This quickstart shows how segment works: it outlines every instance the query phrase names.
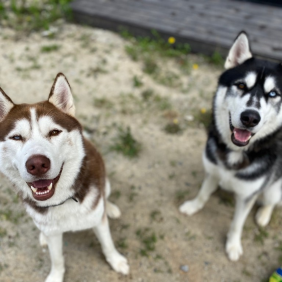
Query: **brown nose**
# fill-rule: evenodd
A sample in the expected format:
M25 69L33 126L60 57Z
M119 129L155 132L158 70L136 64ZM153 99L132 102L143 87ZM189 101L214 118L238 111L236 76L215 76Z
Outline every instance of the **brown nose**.
M33 175L40 176L46 173L50 168L50 161L46 156L42 155L32 155L27 161L25 165L28 172L29 173Z

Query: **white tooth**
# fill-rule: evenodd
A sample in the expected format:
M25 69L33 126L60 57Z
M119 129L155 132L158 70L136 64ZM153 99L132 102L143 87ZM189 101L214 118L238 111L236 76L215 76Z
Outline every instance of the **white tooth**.
M49 191L52 189L52 183L47 187Z
M32 186L30 186L30 187L35 194L37 192L37 188L35 188Z

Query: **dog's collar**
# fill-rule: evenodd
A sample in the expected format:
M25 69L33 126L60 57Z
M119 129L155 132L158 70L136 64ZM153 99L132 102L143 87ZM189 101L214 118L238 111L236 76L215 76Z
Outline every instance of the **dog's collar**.
M58 204L48 206L40 207L41 208L47 208L54 207L62 205L67 201L71 199L75 201L76 202L78 202L78 200L73 196L66 199L66 200Z

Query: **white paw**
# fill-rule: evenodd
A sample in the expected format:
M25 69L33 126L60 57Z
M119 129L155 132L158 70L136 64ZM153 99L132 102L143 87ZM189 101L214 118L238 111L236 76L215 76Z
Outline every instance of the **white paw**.
M202 207L202 205L198 202L200 201L194 200L190 200L192 201L187 201L183 204L181 205L179 209L181 213L187 214L188 215L192 215L199 211Z
M63 272L59 272L51 271L47 278L46 278L45 282L63 282L64 274L64 270Z
M47 245L47 241L45 235L41 232L39 236L39 242L41 247L46 247Z
M113 269L117 272L125 275L129 274L129 266L126 258L117 252L112 255L107 257L106 259Z
M114 204L108 201L106 203L106 207L107 215L111 218L119 218L121 216L121 212L119 208Z
M260 207L256 214L256 220L257 224L263 227L265 227L269 222L271 218L272 209L271 209L268 207Z
M228 240L226 246L226 251L228 256L231 261L238 261L239 257L243 254L243 250L240 241Z

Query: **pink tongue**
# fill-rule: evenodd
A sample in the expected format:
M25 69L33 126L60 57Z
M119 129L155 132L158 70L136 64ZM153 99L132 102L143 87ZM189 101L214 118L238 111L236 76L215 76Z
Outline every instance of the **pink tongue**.
M235 139L241 142L245 142L248 141L250 136L251 136L251 132L247 131L248 130L239 129L235 128L234 131L234 135Z
M32 186L36 188L44 188L48 186L52 183L52 180L40 180L32 182Z

